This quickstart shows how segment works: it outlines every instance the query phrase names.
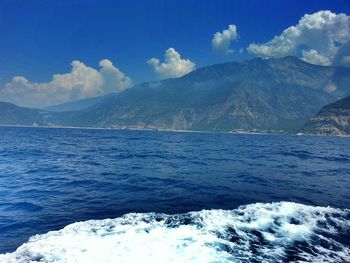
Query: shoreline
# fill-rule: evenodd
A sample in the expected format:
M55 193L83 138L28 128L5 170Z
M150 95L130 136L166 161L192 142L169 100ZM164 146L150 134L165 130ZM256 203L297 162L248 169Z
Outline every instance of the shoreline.
M44 126L22 125L6 125L0 124L0 127L28 128L54 129L71 129L94 130L104 130L127 131L140 131L163 132L186 133L196 133L219 134L233 134L238 135L236 134L247 135L263 135L296 136L306 136L329 137L339 137L350 138L350 135L341 135L319 134L295 133L288 133L266 132L260 132L238 131L240 132L234 131L211 131L189 130L185 130L163 129L141 128L124 128L102 127L93 127L71 126Z

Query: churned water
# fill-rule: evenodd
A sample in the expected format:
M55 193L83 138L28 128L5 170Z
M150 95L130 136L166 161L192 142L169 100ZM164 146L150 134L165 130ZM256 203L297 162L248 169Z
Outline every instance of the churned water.
M345 262L350 260L350 159L350 138L333 137L292 136L138 131L30 128L0 127L0 254L0 262L117 262L186 262Z

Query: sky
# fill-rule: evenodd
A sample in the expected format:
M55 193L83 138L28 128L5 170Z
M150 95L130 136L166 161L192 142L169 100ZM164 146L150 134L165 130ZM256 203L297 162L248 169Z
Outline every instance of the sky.
M139 0L117 1L95 0L0 0L0 101L6 101L29 107L42 107L113 92L121 92L140 82L179 77L197 68L223 62L249 59L257 56L267 58L294 55L310 63L322 65L350 65L350 0L239 0L176 0Z

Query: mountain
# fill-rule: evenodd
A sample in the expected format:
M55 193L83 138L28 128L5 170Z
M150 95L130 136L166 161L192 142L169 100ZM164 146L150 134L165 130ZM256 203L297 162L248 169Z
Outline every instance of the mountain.
M19 107L13 104L4 102L0 102L0 125L28 125L32 126L43 125L48 125L52 116L49 112L37 109Z
M350 96L347 97L327 105L323 107L317 115L311 118L309 122L304 126L303 132L307 133L327 135L350 135Z
M150 129L220 131L239 131L284 132L293 133L301 130L305 123L325 105L344 97L350 93L350 68L344 67L334 67L311 65L292 56L278 59L255 59L239 62L224 63L198 69L180 78L170 79L139 84L118 94L112 94L100 100L88 107L73 111L71 106L67 112L40 113L46 117L42 120L48 125Z
M198 69L180 78L144 83L136 86L93 106L80 111L62 114L58 121L60 125L70 125L102 127L163 129L192 130L224 131L244 130L296 132L302 128L305 122L323 106L345 96L350 93L350 68L342 67L328 67L309 64L294 57L287 57L278 59L262 59L258 58L241 62L233 62L215 65Z
M57 105L47 107L43 110L54 112L74 111L76 111L84 109L92 106L106 99L110 96L114 96L115 95L113 92L112 94L108 94L103 96L88 98L70 102L65 103Z

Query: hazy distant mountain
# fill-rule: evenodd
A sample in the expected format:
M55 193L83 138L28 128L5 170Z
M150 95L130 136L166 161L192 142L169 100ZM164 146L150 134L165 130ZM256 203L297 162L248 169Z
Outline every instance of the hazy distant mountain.
M50 123L49 119L51 119L52 115L46 111L43 110L19 107L13 104L4 102L0 102L0 125L28 125L32 126L41 125L47 125Z
M117 96L112 96L103 102L81 111L63 115L59 120L62 125L96 126L101 127L174 129L195 130L228 131L240 129L265 131L270 130L281 130L292 132L299 130L310 117L317 113L321 107L350 93L350 68L318 66L306 63L294 57L288 57L279 59L255 59L247 61L220 64L198 69L180 78L163 80L163 81L144 83L127 90Z
M81 110L92 106L104 100L110 96L114 96L116 94L107 94L107 95L96 97L88 98L70 102L65 103L57 105L46 107L45 110L55 112L74 111Z
M315 134L336 135L350 135L350 96L325 106L320 111L316 116L312 117L308 123L304 126L304 132L309 133Z
M295 132L300 130L308 119L316 114L321 107L344 97L350 93L350 68L344 67L332 67L318 66L306 63L294 57L287 57L279 59L270 59L266 60L258 58L241 62L233 62L215 65L198 69L182 77L160 81L143 83L116 95L112 94L105 97L77 102L56 108L58 112L65 107L69 112L59 112L49 115L43 111L41 115L46 116L43 121L50 125L133 128L223 131L241 130L256 131L276 131ZM92 106L85 108L89 102Z

